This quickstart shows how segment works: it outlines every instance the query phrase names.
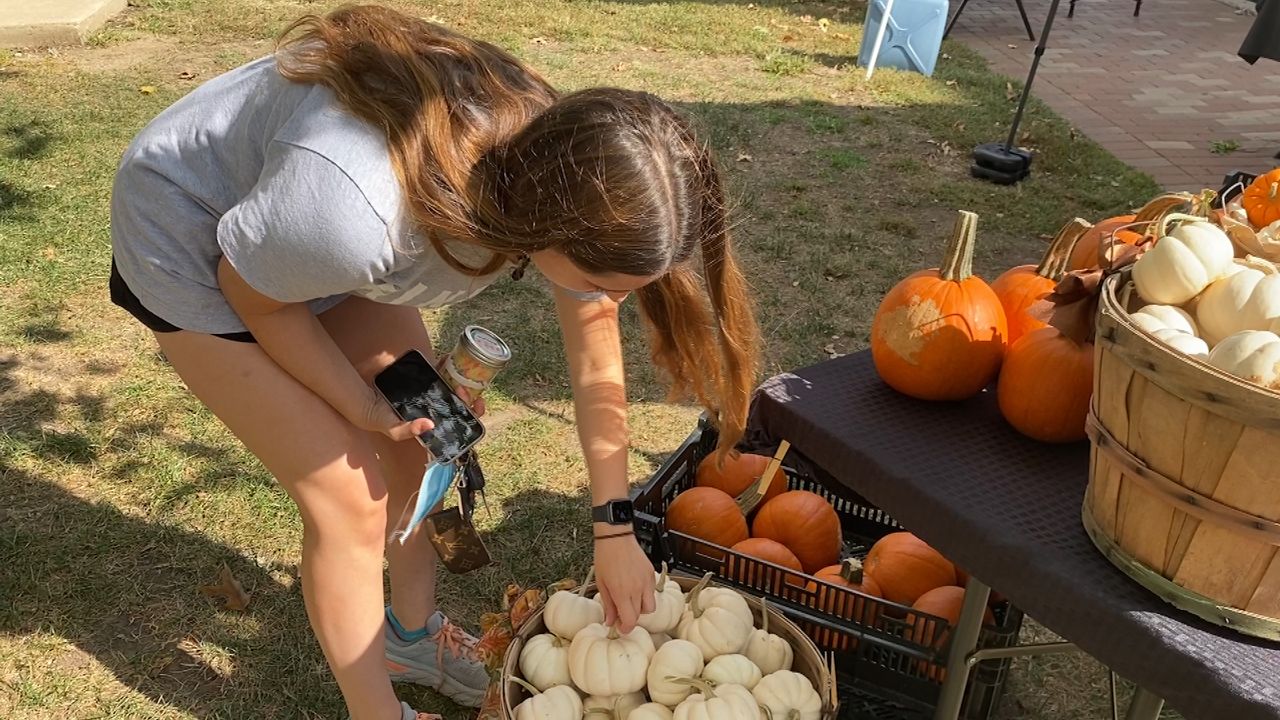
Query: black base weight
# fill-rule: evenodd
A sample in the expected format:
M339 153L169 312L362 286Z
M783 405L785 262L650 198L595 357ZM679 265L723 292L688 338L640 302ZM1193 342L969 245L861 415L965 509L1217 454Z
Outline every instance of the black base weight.
M977 146L972 153L973 162L969 168L973 177L1004 185L1014 184L1029 176L1032 158L1030 152L1017 147L1008 147L1003 143L996 142Z

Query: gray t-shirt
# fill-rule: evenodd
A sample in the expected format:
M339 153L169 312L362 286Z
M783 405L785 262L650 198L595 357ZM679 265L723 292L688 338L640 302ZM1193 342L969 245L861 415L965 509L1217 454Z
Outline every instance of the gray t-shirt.
M160 114L134 140L125 153L113 188L111 226L114 259L121 276L148 310L180 328L209 333L241 332L246 328L219 291L215 268L223 255L258 292L283 302L305 302L318 314L352 294L387 303L436 308L471 297L497 279L497 273L477 279L453 269L413 230L382 131L346 111L328 88L294 83L280 76L273 57L265 57L210 80ZM454 243L448 246L456 257L471 266L483 265L491 255L477 247Z

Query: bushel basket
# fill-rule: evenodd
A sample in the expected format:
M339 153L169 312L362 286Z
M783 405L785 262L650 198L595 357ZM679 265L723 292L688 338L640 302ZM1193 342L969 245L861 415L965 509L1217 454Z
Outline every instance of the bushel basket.
M1140 302L1127 271L1108 276L1102 287L1097 331L1093 404L1088 426L1092 447L1089 484L1083 510L1083 524L1094 543L1121 570L1166 601L1207 620L1252 636L1280 640L1280 395L1172 350L1139 328L1128 315Z

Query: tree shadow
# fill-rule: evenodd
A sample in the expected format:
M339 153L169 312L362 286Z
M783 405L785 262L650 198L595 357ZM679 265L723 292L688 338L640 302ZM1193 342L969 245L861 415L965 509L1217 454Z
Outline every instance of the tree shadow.
M46 153L53 138L46 124L38 119L22 123L17 123L9 125L0 130L0 134L10 146L3 153L9 158L17 160L31 160L41 157Z

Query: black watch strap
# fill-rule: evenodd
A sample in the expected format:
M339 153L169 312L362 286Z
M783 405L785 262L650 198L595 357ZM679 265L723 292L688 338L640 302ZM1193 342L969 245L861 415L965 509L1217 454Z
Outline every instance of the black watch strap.
M592 507L592 521L605 523L613 525L630 525L634 518L632 501L628 499L610 500L603 504Z

